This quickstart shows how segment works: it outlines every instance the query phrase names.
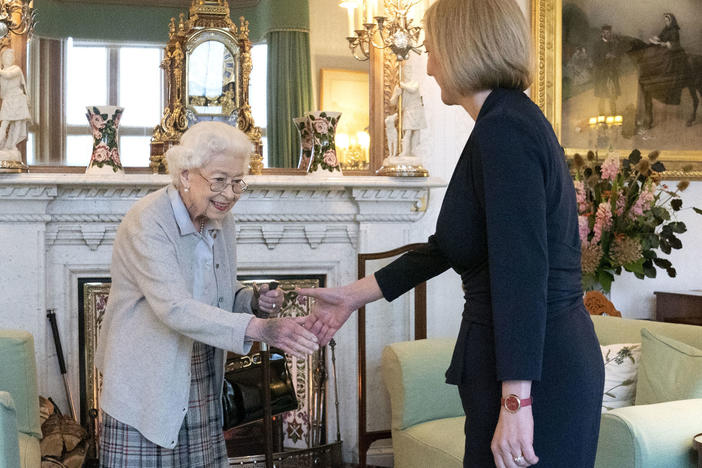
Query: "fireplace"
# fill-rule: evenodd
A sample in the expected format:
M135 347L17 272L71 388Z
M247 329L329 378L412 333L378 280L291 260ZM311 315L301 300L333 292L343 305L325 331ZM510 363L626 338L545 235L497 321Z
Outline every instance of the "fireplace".
M326 377L328 373L325 368L326 358L324 347L303 360L287 355L288 364L299 404L298 410L283 413L276 418L277 449L307 449L326 444ZM86 428L92 423L88 414L94 408L100 418L100 393L102 382L100 373L94 368L94 355L111 285L110 277L78 278L78 321L80 380L80 406L81 424ZM308 315L310 309L310 299L298 297L295 288L324 287L325 277L317 275L275 275L284 293L284 301L280 316L292 317ZM229 456L236 457L260 454L258 450L260 446L260 424L251 424L243 428L227 431ZM272 277L268 275L243 275L238 279L246 284L268 282ZM250 354L258 352L259 347L255 345Z
M25 329L34 335L40 395L53 397L61 408L68 408L62 378L56 366L56 352L46 318L46 309L55 309L68 371L67 377L74 391L76 408L93 405L99 381L82 366L92 356L85 350L93 336L105 293L101 288L109 277L112 248L117 228L124 215L134 202L170 182L169 175L129 174L117 177L95 177L82 174L6 174L0 181L0 243L5 247L0 265L0 327ZM431 178L344 177L314 179L304 176L265 175L246 177L250 187L234 208L239 274L254 277L314 276L333 286L349 283L357 278L356 259L358 254L388 250L410 242L424 240L428 227L416 223L423 217L431 187L442 187L444 182ZM339 412L327 411L326 440L336 440L337 423L344 443L344 461L354 461L357 436L356 426L348 421L357 421L357 329L354 321L350 321L337 332L336 360L338 372ZM304 433L291 431L291 440L305 444ZM325 395L326 408L334 409L333 391ZM84 403L76 400L82 384L85 389ZM83 329L92 326L89 317L95 317L91 333ZM86 287L88 291L87 302L82 292Z

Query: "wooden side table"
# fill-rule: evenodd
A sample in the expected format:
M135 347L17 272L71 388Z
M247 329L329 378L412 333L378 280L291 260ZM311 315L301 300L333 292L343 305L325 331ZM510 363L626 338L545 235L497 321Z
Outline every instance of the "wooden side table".
M654 292L656 299L656 314L655 318L657 321L683 323L697 325L702 325L702 290L691 290L689 291L670 292L664 291L658 291Z
M698 458L698 465L697 463L698 468L702 468L702 433L696 435L693 439L693 445L697 452Z

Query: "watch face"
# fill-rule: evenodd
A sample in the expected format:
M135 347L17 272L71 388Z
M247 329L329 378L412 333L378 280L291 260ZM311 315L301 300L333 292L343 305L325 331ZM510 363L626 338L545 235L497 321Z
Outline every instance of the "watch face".
M505 400L505 405L506 409L512 412L516 412L520 407L520 402L518 398L513 395L509 395Z

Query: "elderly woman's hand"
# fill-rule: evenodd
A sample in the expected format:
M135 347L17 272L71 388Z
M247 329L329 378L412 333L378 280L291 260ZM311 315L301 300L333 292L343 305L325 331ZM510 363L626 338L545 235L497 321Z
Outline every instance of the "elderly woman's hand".
M308 317L290 317L267 319L262 319L255 317L250 321L245 333L247 338L256 341L263 341L301 359L315 351L319 348L317 336L303 326L307 321L314 320Z
M268 317L276 317L280 312L284 297L283 291L280 288L270 289L269 284L264 284L259 287L258 308L259 312L258 316L263 318Z

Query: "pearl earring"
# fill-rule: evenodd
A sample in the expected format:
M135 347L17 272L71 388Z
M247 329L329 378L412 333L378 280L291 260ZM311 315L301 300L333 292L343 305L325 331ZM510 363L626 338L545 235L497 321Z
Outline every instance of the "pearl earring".
M184 190L184 192L189 192L190 188L189 190L189 187L185 187Z

